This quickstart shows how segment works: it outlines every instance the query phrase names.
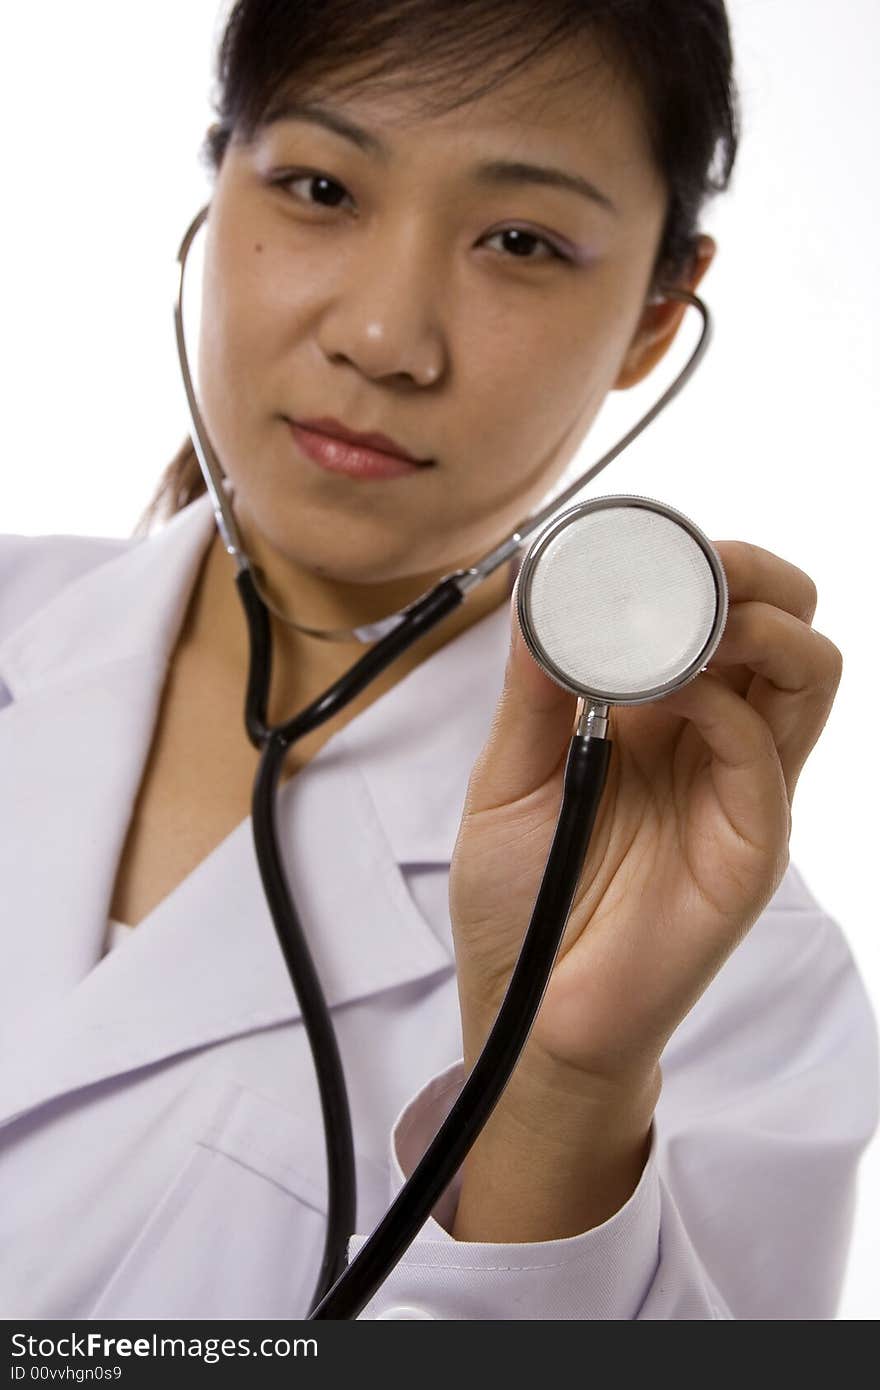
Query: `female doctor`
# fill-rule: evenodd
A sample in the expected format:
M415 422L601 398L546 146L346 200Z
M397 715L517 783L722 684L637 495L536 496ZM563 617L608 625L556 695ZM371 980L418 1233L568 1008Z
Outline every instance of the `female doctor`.
M450 0L296 3L239 0L221 41L218 116L206 143L215 178L206 238L199 372L201 406L247 548L277 609L269 719L278 723L313 700L363 653L356 638L325 641L292 624L345 633L390 614L486 552L546 496L582 442L608 391L638 383L667 352L686 309L663 289L697 287L717 249L696 227L705 196L727 185L737 142L728 29L722 0ZM301 1318L322 1253L327 1187L320 1105L309 1050L255 865L248 812L257 758L241 718L249 647L240 603L189 442L170 466L153 509L171 520L130 540L5 536L0 545L0 731L4 1061L0 1084L2 1312L6 1318ZM744 541L718 541L732 600L724 637L706 673L658 704L613 710L610 780L552 978L514 1076L452 1185L361 1317L446 1319L833 1318L844 1269L859 1155L875 1125L875 1024L845 939L787 860L793 794L832 705L842 663L835 645L812 627L816 587L797 564ZM342 712L290 751L278 802L282 852L339 1039L356 1137L358 1251L447 1114L493 1022L530 916L554 828L575 700L543 674L517 636L510 567L501 569ZM381 433L385 451L416 461L386 477L363 476L351 436Z

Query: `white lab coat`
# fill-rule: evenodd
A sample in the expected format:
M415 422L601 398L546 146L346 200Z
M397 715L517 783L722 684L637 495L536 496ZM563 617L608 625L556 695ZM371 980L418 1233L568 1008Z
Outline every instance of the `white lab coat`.
M302 1318L319 1267L327 1196L319 1097L301 1019L260 885L248 817L117 948L101 956L117 865L151 741L170 651L214 521L204 496L146 540L0 537L0 1026L4 1032L0 1076L0 1314L7 1318ZM844 937L791 866L774 900L668 1043L648 1162L635 1193L604 1225L567 1239L524 1245L459 1243L450 1236L458 1178L362 1317L453 1319L832 1319L850 1240L858 1157L877 1123L877 1025ZM288 872L333 1015L350 1095L357 1159L358 1221L348 1252L356 1255L448 1111L462 1080L460 1024L447 896L448 872L470 770L486 737L501 688L510 632L505 605L429 658L350 723L280 793L279 825Z

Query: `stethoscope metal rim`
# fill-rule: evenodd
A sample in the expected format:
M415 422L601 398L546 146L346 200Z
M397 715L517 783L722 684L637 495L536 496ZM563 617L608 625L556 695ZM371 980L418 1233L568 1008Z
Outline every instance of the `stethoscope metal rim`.
M729 599L727 582L720 560L709 539L692 520L671 506L643 496L623 494L586 500L565 511L538 537L523 559L515 585L515 610L523 637L531 653L555 682L570 693L598 705L638 705L654 701L689 683L705 666L718 647L726 621ZM575 682L559 666L540 641L532 615L531 597L533 580L542 556L550 543L577 518L591 512L620 507L642 508L664 515L684 529L700 547L711 569L716 591L716 612L712 627L699 653L677 677L634 696L607 689L591 688Z

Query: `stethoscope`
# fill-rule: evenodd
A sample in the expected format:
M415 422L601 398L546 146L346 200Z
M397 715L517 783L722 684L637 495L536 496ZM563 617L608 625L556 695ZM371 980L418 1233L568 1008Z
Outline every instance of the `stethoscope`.
M325 1132L328 1181L327 1224L322 1262L308 1319L354 1319L359 1314L416 1236L477 1138L510 1078L541 1003L571 908L604 788L612 744L607 735L610 706L646 703L683 686L703 669L719 643L727 616L727 584L719 557L704 534L684 515L649 498L623 496L598 498L556 513L638 437L691 378L711 339L711 319L706 305L692 292L670 288L664 296L694 306L703 317L700 338L684 368L651 409L602 458L469 568L451 573L399 613L352 631L318 631L295 622L273 606L243 546L222 472L202 421L189 368L183 328L184 267L193 239L209 213L210 204L199 210L180 243L174 314L180 366L193 427L193 442L224 546L232 558L251 643L244 713L248 737L261 754L253 788L252 825L257 861L272 919L297 998L316 1068ZM567 756L559 818L530 922L494 1026L453 1107L405 1185L352 1262L346 1264L347 1245L356 1223L356 1184L353 1138L345 1081L334 1029L284 872L275 823L276 794L286 752L298 740L334 716L413 643L459 606L468 593L516 555L535 531L540 532L520 565L516 583L516 611L523 637L533 656L552 679L578 697L576 723ZM325 639L373 643L353 667L292 719L272 728L266 718L271 672L270 612L300 630Z

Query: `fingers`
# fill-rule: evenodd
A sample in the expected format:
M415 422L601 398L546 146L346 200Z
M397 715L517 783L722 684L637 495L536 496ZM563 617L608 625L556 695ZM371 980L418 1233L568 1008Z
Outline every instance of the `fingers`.
M762 547L741 541L719 541L714 543L727 575L731 609L736 603L757 600L774 605L807 623L812 621L816 607L817 595L815 583L803 570ZM724 667L723 679L738 695L747 696L755 674L746 666L733 664Z
M727 577L731 604L757 599L780 609L808 624L812 623L817 603L817 590L814 581L804 571L770 551L744 541L720 541L712 543L721 558Z
M802 767L825 725L841 677L842 655L832 642L795 615L764 601L745 601L732 606L721 642L708 669L741 666L762 679L749 685L748 703L768 725L780 759L790 800Z
M751 705L733 692L717 675L707 671L662 700L674 714L683 716L695 726L712 754L712 786L728 820L742 841L754 847L757 853L766 853L768 848L787 843L790 826L789 804L780 759L768 724Z
M833 643L811 627L817 604L816 584L803 570L763 548L741 541L714 542L727 576L730 606L723 637L706 673L662 702L671 712L686 717L695 725L712 753L715 764L714 779L732 823L745 840L754 836L756 826L773 821L774 787L782 777L789 807L798 777L827 720L841 676L842 655Z
M840 680L842 657L835 645L811 627L817 601L816 585L804 571L763 548L741 541L714 542L727 576L731 602L724 634L709 667L711 685L701 676L662 703L663 709L694 721L725 773L730 793L742 809L748 799L746 783L758 771L775 777L781 773L790 802L799 774L826 721ZM542 786L560 765L570 742L577 701L543 672L522 641L513 599L510 606L512 641L504 686L487 743L475 766L469 789L469 809L477 810L512 804Z
M838 650L830 640L790 613L763 601L741 602L730 610L722 639L709 665L745 664L768 680L781 692L795 694L810 688L829 685L842 659Z

